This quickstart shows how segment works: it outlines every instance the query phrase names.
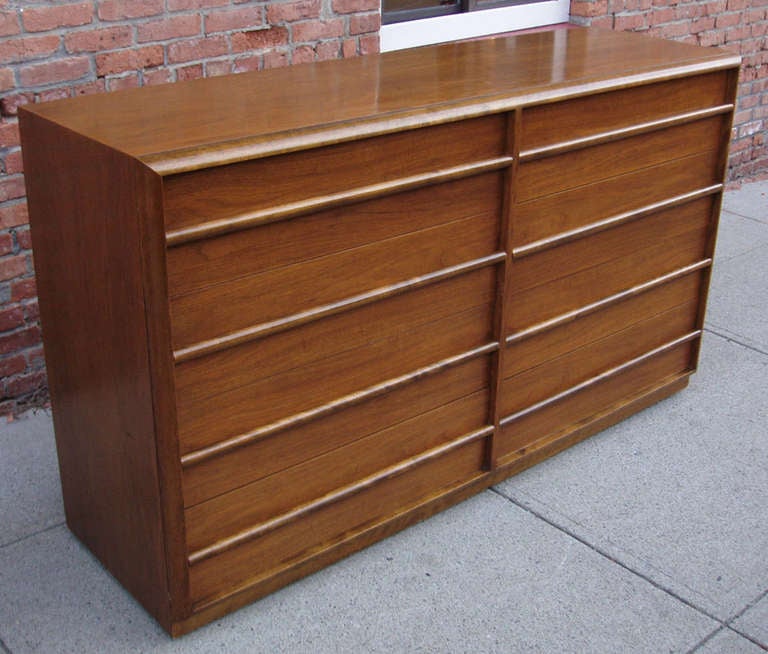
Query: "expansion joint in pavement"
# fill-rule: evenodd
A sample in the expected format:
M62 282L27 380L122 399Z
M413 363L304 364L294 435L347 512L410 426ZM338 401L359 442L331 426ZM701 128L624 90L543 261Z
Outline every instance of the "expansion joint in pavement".
M710 325L705 325L704 331L739 345L757 353L768 356L768 352L759 348L739 340L733 335L722 333L718 331Z
M596 553L645 581L685 605L725 627L727 624L701 607L697 606L673 591L614 557L609 553L572 531L526 505L505 494L496 488L491 486L490 490L511 503L584 545Z
M12 654L11 650L9 648L5 643L1 636L0 638L0 653L5 654Z
M37 531L32 532L21 537L6 543L0 544L0 550L11 546L19 543L33 537L47 532L62 526L66 525L66 521L62 521L48 526L44 528Z

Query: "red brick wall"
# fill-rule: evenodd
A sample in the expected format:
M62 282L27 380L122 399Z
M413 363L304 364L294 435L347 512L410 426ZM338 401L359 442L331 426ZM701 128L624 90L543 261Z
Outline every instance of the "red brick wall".
M768 176L768 0L612 0L571 0L571 22L616 30L642 31L652 35L707 46L722 46L742 56L743 60L732 139L728 176L731 181Z
M378 51L379 0L113 0L62 1L0 0L0 417L46 402L47 394L24 185L16 110L20 104L130 87L357 55Z

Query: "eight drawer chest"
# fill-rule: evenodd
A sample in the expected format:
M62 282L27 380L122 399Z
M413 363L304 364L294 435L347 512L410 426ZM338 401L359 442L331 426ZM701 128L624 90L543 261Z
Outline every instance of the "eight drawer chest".
M65 100L21 108L22 139L43 331L68 526L171 634L180 635L450 505L683 388L697 363L740 61L729 53L625 34L578 29L561 29Z

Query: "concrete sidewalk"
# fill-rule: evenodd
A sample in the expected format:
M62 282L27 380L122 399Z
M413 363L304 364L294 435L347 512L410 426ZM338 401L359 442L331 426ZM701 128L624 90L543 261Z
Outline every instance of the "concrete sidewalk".
M70 534L64 525L50 416L41 411L0 427L0 649L1 653L210 652L327 653L636 652L757 653L768 650L768 182L759 182L726 194L700 368L687 390L464 503L176 641L172 641Z

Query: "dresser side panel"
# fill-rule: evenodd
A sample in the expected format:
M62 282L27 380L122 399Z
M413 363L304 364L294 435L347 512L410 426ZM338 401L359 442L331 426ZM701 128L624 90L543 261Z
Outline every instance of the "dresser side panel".
M40 310L66 516L69 527L136 598L164 625L171 625L157 453L142 260L142 214L150 204L143 195L146 175L137 161L28 112L21 111L22 140Z

